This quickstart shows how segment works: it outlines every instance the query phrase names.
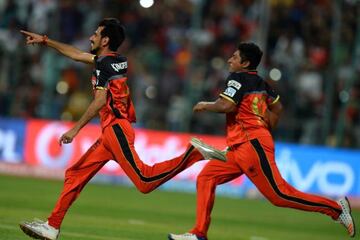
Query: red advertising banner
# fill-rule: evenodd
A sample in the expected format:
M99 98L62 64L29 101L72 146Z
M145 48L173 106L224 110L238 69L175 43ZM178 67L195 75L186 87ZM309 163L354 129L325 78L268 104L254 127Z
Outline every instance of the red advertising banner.
M71 144L59 146L58 140L61 135L71 128L74 123L68 122L36 120L0 119L0 173L48 178L63 178L64 170L77 161L98 138L101 130L97 124L89 124L83 129ZM305 145L299 145L283 143L276 143L276 161L282 176L292 185L302 191L333 197L339 197L345 195L358 198L360 195L359 191L360 175L359 158L360 150L355 150L331 148ZM213 136L137 129L135 145L138 154L145 163L149 165L175 157L184 151L192 135L202 139L207 143L215 146L221 149L225 147L225 138ZM175 190L194 191L196 184L188 184L188 180L194 181L207 161L201 161L175 177L178 180L170 181L162 187ZM219 186L216 191L220 194L235 196L257 196L257 192L254 186L246 177L242 176L227 184ZM96 181L127 184L124 173L115 161L109 161L101 170Z
M60 146L58 142L61 135L71 128L72 123L68 123L53 121L53 122L42 120L28 120L25 136L25 162L31 165L36 165L51 168L65 168L75 162L91 145L96 140L100 133L100 129L95 125L90 124L83 129L72 143Z
M59 145L58 140L63 133L70 129L73 123L55 121L33 120L28 120L25 137L25 162L30 165L52 169L65 169L77 161L96 140L100 136L101 130L99 126L95 124L89 124L85 126L71 144ZM183 153L192 135L183 133L178 133L157 131L140 129L136 129L136 137L135 146L140 157L146 164L151 165L174 157ZM194 180L206 161L201 161L186 171L176 177L182 179ZM123 171L115 161L109 161L99 173L110 175L124 175ZM207 143L220 148L225 148L225 138L203 135L196 135Z

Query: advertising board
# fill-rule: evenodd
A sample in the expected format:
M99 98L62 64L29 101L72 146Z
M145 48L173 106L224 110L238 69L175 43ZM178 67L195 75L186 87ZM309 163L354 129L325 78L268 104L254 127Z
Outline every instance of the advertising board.
M59 145L58 140L63 133L70 129L73 123L56 121L4 119L0 119L0 172L16 173L20 171L23 176L27 172L33 176L54 177L61 178L65 169L73 164L96 140L100 135L101 128L96 124L88 124L79 134L71 144ZM296 188L302 191L334 197L346 195L354 197L360 197L360 150L352 150L326 147L301 145L282 143L276 143L276 162L283 177ZM184 152L189 141L193 135L200 138L206 142L221 149L225 148L225 137L215 136L136 129L136 136L135 147L141 159L148 165L170 159ZM161 187L167 189L185 191L195 191L196 185L196 177L207 161L200 161ZM246 177L242 176L229 183L219 186L217 190L220 194L236 196L258 196L259 194L254 186ZM131 184L119 166L115 161L110 160L103 168L95 178L95 181L115 182Z

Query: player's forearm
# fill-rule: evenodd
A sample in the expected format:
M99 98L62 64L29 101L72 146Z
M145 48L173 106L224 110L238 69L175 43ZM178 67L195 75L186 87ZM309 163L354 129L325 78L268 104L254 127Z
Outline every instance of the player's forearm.
M66 56L76 61L85 62L83 63L91 64L93 63L93 59L94 55L82 51L70 45L59 42L51 39L47 39L46 42L47 46L53 48L58 51L65 56Z
M231 112L235 110L236 106L234 103L227 100L221 97L214 102L205 102L207 111L209 111L219 113L227 113Z
M205 111L207 111L219 113L226 113L226 109L223 105L219 104L216 102L203 102Z
M78 122L76 124L74 127L77 131L78 132L92 119L98 114L100 110L105 104L105 102L101 101L95 99L89 106Z
M216 101L212 102L200 102L195 105L193 109L194 112L198 112L207 111L219 113L228 113L234 111L234 110L236 106L235 104L227 100L222 98L218 98Z
M271 129L275 129L277 127L280 117L281 116L269 110L268 115L268 124L269 124Z

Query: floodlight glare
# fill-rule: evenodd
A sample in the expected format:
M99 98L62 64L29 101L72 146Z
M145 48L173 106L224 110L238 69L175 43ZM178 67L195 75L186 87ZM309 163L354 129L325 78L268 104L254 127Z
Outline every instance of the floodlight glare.
M139 1L140 5L144 8L148 8L150 7L154 4L154 0L141 0Z
M280 70L276 68L274 68L270 71L270 75L269 73L271 79L275 81L279 81L281 78L282 74Z

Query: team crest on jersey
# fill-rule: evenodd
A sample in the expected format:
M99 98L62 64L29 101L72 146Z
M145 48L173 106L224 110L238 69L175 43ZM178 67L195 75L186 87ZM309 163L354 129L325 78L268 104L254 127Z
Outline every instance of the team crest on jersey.
M229 87L233 87L237 89L238 91L240 89L242 85L238 82L235 80L230 80L227 85Z
M226 89L224 93L226 95L230 97L234 97L235 93L236 93L236 89L233 88L233 87L230 87L226 88Z

